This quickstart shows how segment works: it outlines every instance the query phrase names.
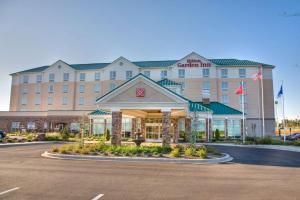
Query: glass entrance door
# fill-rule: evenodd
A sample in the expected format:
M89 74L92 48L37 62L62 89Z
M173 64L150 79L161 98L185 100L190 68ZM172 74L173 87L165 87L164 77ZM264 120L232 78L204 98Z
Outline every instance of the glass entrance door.
M146 128L146 141L151 142L161 142L162 136L162 124L160 123L147 123L145 124Z

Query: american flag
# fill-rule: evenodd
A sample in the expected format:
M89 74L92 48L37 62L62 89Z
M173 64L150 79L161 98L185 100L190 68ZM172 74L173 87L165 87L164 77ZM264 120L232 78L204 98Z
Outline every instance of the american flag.
M145 95L145 89L143 88L136 88L136 97L144 97Z
M258 73L257 71L257 73L253 75L253 79L254 81L261 80L263 77L262 72L260 69Z

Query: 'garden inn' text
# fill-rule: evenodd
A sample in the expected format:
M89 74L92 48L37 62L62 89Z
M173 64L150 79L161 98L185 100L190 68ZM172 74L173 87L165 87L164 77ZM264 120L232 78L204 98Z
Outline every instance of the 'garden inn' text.
M221 137L239 137L243 134L250 136L262 136L262 107L264 103L265 128L266 135L274 134L275 121L274 116L272 71L275 66L247 60L229 59L207 59L194 52L178 60L148 61L137 61L133 62L125 58L121 57L110 63L70 64L60 60L51 65L39 67L11 74L12 78L10 112L0 112L0 128L10 131L25 129L38 132L53 131L66 127L73 131L78 129L80 117L85 116L89 119L88 131L92 134L103 134L108 128L112 136L112 144L119 144L123 137L135 137L135 132L141 132L147 141L171 143L176 143L184 137L187 138L191 131L198 131L198 139L209 140L213 139L213 133L217 128L221 133ZM241 97L234 92L243 82L245 94L245 111L246 115L245 128L242 127ZM252 78L260 69L263 74L264 102L260 99L262 94L260 80L255 82Z

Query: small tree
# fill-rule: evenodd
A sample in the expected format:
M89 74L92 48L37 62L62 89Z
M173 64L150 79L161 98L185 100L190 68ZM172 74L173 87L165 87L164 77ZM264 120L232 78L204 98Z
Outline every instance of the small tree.
M62 139L66 141L68 140L70 135L69 136L69 131L67 127L64 127L60 132Z
M110 139L110 133L109 129L106 129L105 135L106 141L109 141Z
M219 129L216 129L215 134L215 139L217 142L220 138L220 133Z
M80 123L80 139L81 137L80 142L80 146L83 147L84 145L84 134L86 129L86 125L88 125L88 120L87 116L83 115L82 115L79 121Z

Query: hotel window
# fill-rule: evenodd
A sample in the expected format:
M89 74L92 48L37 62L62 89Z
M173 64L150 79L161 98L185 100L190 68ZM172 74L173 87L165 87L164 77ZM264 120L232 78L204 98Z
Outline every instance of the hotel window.
M48 93L53 93L54 91L54 84L53 86L52 84L48 86Z
M27 103L27 96L23 95L21 99L21 103L22 105L26 105Z
M242 109L242 97L243 95L239 95L239 102L241 106ZM244 94L244 99L244 103L247 104L247 95Z
M11 128L14 129L19 129L20 127L20 122L12 122Z
M31 130L35 129L35 122L28 122L27 125L27 129Z
M49 76L49 82L54 82L55 78L55 74L54 73L50 73Z
M48 97L48 105L52 105L53 103L53 97Z
M224 80L221 85L221 88L223 92L228 91L228 82L224 82Z
M42 81L42 75L37 75L36 77L36 81L37 83L41 83Z
M109 91L111 91L116 88L116 84L112 83L110 83L109 87Z
M239 78L246 78L246 69L239 69Z
M68 97L62 97L62 105L67 105L68 103Z
M228 76L228 69L221 69L221 78L227 78Z
M128 80L132 78L132 71L126 71L126 80Z
M161 73L161 79L163 79L167 78L167 70L162 70Z
M209 81L205 81L203 82L203 86L202 93L203 97L209 97L210 95L210 82Z
M23 83L28 83L29 81L29 76L28 75L24 75L23 78Z
M110 71L110 80L116 80L116 71Z
M68 85L63 85L62 88L62 92L64 93L68 93L69 87Z
M149 78L150 78L150 71L144 71L144 75Z
M95 75L95 81L99 81L100 79L100 72L96 72Z
M63 76L63 81L69 81L69 73L64 73Z
M22 94L27 94L28 93L28 89L27 85L23 85L22 88Z
M85 81L85 73L80 73L80 81Z
M95 93L99 93L100 91L100 84L98 83L96 83L94 87L94 91Z
M41 86L42 85L39 84L35 85L35 92L36 94L40 94L41 92Z
M41 101L41 99L40 95L37 95L35 98L35 105L40 105Z
M79 97L79 105L84 105L84 97Z
M230 104L229 103L229 99L228 95L222 95L221 99L222 97L221 102L222 103L226 105Z
M210 70L208 68L204 68L203 70L202 68L203 77L209 77L210 73Z
M85 85L80 85L79 87L79 91L80 93L84 93L85 91Z
M181 78L185 78L185 69L178 69L178 77Z

